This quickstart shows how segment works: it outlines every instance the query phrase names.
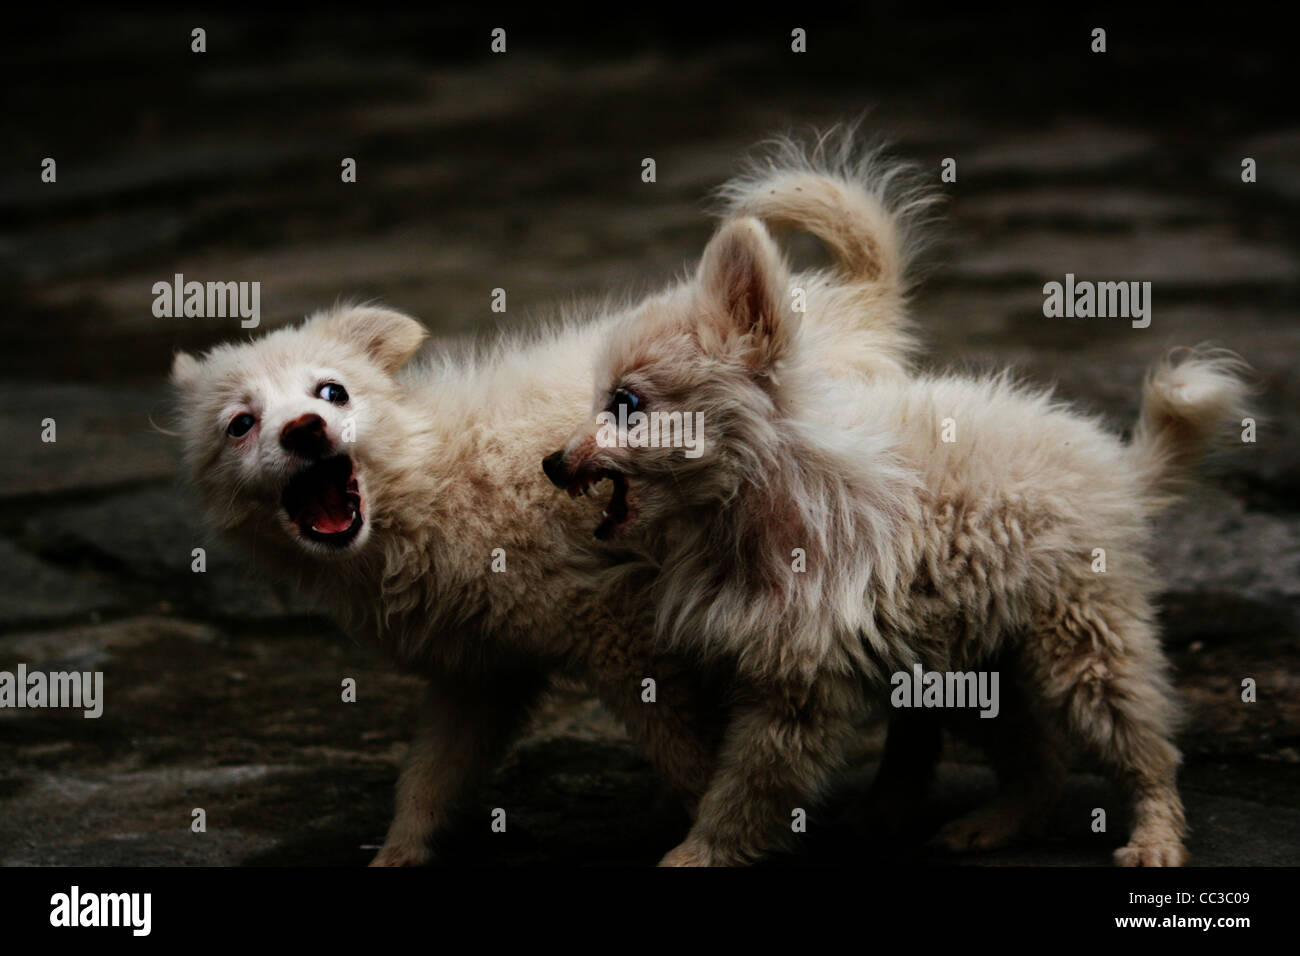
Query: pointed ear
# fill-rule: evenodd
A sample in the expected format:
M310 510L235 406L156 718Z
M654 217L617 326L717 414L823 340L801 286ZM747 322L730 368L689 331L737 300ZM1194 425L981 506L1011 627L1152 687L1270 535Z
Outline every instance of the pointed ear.
M398 312L382 308L362 307L327 313L313 319L311 324L318 325L322 332L356 347L366 354L386 373L393 374L404 365L417 350L428 333L417 320Z
M734 332L752 335L759 362L765 364L777 358L792 339L796 318L784 307L790 276L779 251L764 226L757 219L746 217L726 222L710 241L703 254L697 278L704 292Z
M195 382L199 374L200 365L199 361L189 354L183 351L178 351L174 357L171 369L170 378L171 383L178 388L183 389L187 388Z

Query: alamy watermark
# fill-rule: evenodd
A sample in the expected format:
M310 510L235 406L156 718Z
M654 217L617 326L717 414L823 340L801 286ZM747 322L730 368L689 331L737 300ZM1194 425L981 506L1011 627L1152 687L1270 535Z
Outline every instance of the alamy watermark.
M900 671L891 675L891 705L896 708L979 708L981 718L996 718L1000 712L999 693L1000 674L996 671L964 672L924 671L920 663L914 665L912 672Z
M1151 321L1151 281L1076 281L1074 274L1067 272L1064 283L1052 281L1043 286L1044 301L1043 310L1044 317L1093 318L1129 318L1133 328L1147 328Z
M0 708L60 708L83 709L85 719L97 719L103 714L103 672L56 672L28 671L26 664L19 664L16 672L0 671Z
M239 317L241 327L247 329L256 328L260 323L260 281L201 282L185 280L183 274L176 273L172 282L160 281L151 286L154 295L153 314L157 318L186 317L213 318Z
M603 448L673 447L684 449L684 458L697 459L703 454L703 440L704 412L628 412L626 406L620 404L617 416L611 411L602 411L595 417L599 427L596 437L597 444Z
M68 893L56 893L50 897L51 911L49 920L51 926L61 928L96 927L113 927L130 928L135 937L148 936L151 932L152 893L146 892L98 893L80 891L79 885L72 885Z

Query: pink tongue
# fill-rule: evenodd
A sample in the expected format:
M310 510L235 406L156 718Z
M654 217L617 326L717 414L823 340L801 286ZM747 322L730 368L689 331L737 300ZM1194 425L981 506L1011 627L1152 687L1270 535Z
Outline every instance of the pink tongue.
M307 508L308 525L321 533L333 534L345 531L351 526L353 519L347 498L337 488L327 487L322 489L320 497Z

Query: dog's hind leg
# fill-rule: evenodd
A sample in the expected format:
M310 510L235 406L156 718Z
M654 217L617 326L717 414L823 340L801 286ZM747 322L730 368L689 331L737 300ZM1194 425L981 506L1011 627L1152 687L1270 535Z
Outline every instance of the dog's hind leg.
M1045 636L1025 646L1034 655L1037 681L1048 701L1058 706L1068 732L1102 760L1131 796L1134 815L1133 830L1127 845L1114 852L1115 862L1123 866L1178 866L1187 861L1183 841L1186 829L1184 812L1175 781L1180 755L1173 741L1177 715L1165 659L1152 622L1152 613L1144 600L1131 600L1127 606L1091 605L1084 598L1063 605Z
M1066 774L1065 747L1060 734L1046 714L1042 714L1019 685L1016 674L1003 671L1000 676L1001 699L996 717L984 718L975 713L963 713L952 725L961 735L980 745L986 752L998 777L998 791L989 802L944 825L930 841L932 846L952 852L989 850L1008 844L1025 834L1041 830L1049 811L1059 799Z

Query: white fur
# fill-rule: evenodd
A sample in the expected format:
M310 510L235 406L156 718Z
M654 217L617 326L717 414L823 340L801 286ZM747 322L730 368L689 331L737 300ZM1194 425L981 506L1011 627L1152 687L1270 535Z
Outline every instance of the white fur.
M247 343L222 345L199 360L181 354L173 365L187 465L213 524L271 574L296 582L334 610L357 635L378 643L430 683L414 745L398 787L396 815L376 864L412 864L428 860L430 842L468 786L491 770L554 673L584 678L626 726L664 778L693 807L711 778L733 677L656 646L651 595L629 592L624 566L645 567L623 544L600 544L591 535L602 506L594 500L568 503L542 478L541 459L560 443L587 404L600 341L632 308L564 322L529 336L510 336L495 346L410 362L424 332L416 321L389 310L342 307ZM808 352L821 355L824 377L903 376L911 341L894 275L854 256L875 278L807 274L811 310L803 334ZM309 413L322 415L331 449L351 458L363 501L364 530L347 548L305 540L280 506L286 482L306 464L284 449L278 436L283 425ZM868 247L894 257L889 220L875 214L858 232ZM341 382L352 396L348 408L333 407L313 393L323 376ZM649 299L649 308L687 302L694 293L689 283ZM256 414L259 426L241 439L225 433L233 415ZM642 681L657 681L657 704L642 702ZM343 445L341 433L350 416L356 427L355 442ZM505 557L505 571L492 571L496 549Z
M706 249L694 286L679 302L649 304L610 330L596 378L597 410L619 389L637 394L645 409L704 415L705 454L690 461L673 449L604 447L583 426L566 443L562 466L576 474L617 472L628 480L629 519L616 529L617 540L645 547L654 560L641 581L655 597L658 631L668 647L737 674L739 699L715 775L690 836L664 860L670 864L737 863L756 858L788 832L789 809L816 798L841 760L857 716L896 671L1002 668L1017 704L1005 713L1003 752L1023 754L994 813L983 812L947 831L946 844L961 848L1008 839L1056 791L1063 769L1054 740L1061 733L1095 752L1134 794L1136 824L1117 861L1157 866L1182 862L1183 816L1175 785L1174 708L1150 603L1158 587L1146 558L1150 517L1227 421L1238 416L1244 389L1230 359L1196 354L1160 365L1149 378L1136 439L1126 447L1093 420L1003 376L827 377L781 292L790 282L782 257L759 222L740 218L724 226ZM1093 570L1094 548L1106 552L1106 572ZM943 441L945 420L955 424L955 441ZM806 570L795 570L794 554L805 555Z

